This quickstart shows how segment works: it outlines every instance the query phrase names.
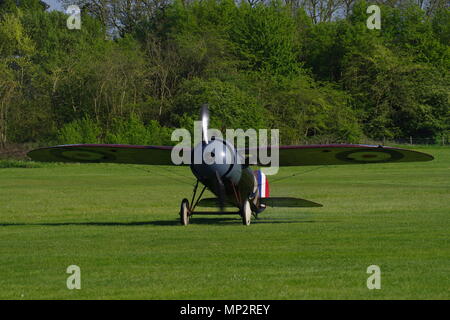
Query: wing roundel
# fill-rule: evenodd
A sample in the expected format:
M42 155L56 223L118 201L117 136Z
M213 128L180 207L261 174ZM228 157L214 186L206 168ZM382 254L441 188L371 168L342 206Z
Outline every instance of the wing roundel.
M328 165L361 164L374 163L406 162L429 161L434 159L432 155L416 151L398 148L370 145L334 144L330 145L315 145L293 146L280 146L278 150L279 152L279 166L286 166ZM248 163L267 167L267 163L259 163L258 153L260 149L245 149L244 152Z

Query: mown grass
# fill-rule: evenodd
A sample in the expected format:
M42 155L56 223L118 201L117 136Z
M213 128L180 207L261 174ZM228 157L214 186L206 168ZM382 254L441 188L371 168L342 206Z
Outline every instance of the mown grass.
M310 171L313 167L284 169L275 177L270 177L272 196L296 196L322 203L324 208L282 209L268 209L249 227L242 226L238 216L193 216L190 226L184 227L178 224L179 203L183 197L190 197L194 181L188 168L149 167L125 165L36 164L34 168L13 167L0 169L0 298L7 299L340 299L448 299L450 284L450 148L425 148L436 157L434 161L425 163L331 166ZM73 264L80 266L82 290L68 290L66 286L66 268ZM381 290L367 290L367 267L374 264L381 267ZM279 179L297 173L295 177Z
M22 160L0 160L0 169L11 168L40 168L45 166L45 165L49 166L53 166L56 164L48 164Z

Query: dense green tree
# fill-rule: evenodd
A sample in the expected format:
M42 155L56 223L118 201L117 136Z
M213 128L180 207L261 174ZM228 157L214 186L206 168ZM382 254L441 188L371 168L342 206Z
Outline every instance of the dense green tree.
M430 63L435 66L448 70L450 67L450 42L445 43L445 35L450 27L449 10L442 10L433 18L426 15L426 13L417 6L409 6L401 8L393 8L386 6L382 7L383 25L381 32L387 46L396 50L400 50L409 55L417 62L421 62Z
M295 21L292 16L290 10L278 2L271 2L269 5L259 4L253 7L249 5L242 4L239 9L230 34L232 40L237 46L237 53L246 63L251 70L260 70L269 72L275 74L288 75L298 72L299 66L296 60L298 53L298 48L295 36Z
M67 14L48 10L40 0L1 0L0 5L0 147L10 142L66 143L90 142L153 144L169 144L171 128L192 126L192 120L197 119L199 106L208 102L212 110L212 126L219 128L279 128L283 143L338 142L359 142L364 139L393 139L410 136L438 139L450 135L450 71L449 9L443 1L377 1L382 11L382 30L370 30L366 27L368 2L362 1L252 1L214 0L174 1L82 0L69 3L82 6L82 30L69 30L66 26Z
M359 122L349 103L349 96L335 85L325 82L316 82L307 75L300 75L294 78L290 77L268 77L259 79L260 93L260 99L265 102L265 107L270 113L271 127L280 129L282 144L295 144L317 142L358 142L362 135Z
M175 98L173 111L175 124L185 126L193 121L198 120L198 114L199 106L205 103L209 105L211 112L211 126L218 129L229 128L240 128L245 130L249 128L259 129L267 126L266 118L267 112L261 104L253 97L233 84L216 79L203 80L198 78L184 81L180 88L180 94Z
M32 67L30 60L31 55L35 52L34 42L26 34L20 18L22 14L18 8L14 13L10 12L5 12L0 15L0 146L4 146L14 134L13 128L14 126L13 120L20 111L19 106L23 95L23 89L30 80L27 74Z

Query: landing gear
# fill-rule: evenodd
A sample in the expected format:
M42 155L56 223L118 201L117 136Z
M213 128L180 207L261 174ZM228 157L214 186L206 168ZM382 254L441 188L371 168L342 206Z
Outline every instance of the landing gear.
M242 210L241 208L241 212L242 220L244 225L250 225L251 221L252 210L251 209L250 204L248 200L247 199L244 203Z
M216 214L227 215L232 215L239 214L241 217L244 225L250 225L253 212L257 213L258 211L253 208L252 210L252 205L248 199L244 202L240 210L236 212L227 211L221 210L219 212L209 211L199 211L201 212L195 210L200 201L203 194L206 189L206 186L203 187L199 195L197 195L199 180L195 185L191 202L189 202L186 198L182 200L180 208L180 221L182 225L188 225L191 216L195 214L206 215ZM240 203L240 198L238 198L236 202Z
M194 211L202 196L206 188L206 186L204 186L200 194L196 200L196 196L199 183L198 179L195 185L191 202L191 204L188 203L190 202L186 198L182 200L180 210L180 220L182 225L188 225L189 223L190 217L194 212Z
M189 223L190 213L189 206L189 202L186 198L182 200L180 210L180 220L182 225L188 225Z

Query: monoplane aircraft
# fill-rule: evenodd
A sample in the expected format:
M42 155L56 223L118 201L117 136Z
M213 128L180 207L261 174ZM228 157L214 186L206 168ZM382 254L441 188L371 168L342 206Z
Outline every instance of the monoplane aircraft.
M191 153L189 158L194 158L195 153L199 152L203 155L200 162L192 161L189 165L193 175L197 178L191 201L185 198L181 201L180 216L181 224L188 225L190 218L195 214L239 214L244 225L250 225L252 214L255 218L268 207L319 207L323 205L307 200L290 197L270 197L268 179L261 169L253 170L250 164L253 158L255 166L263 166L268 164L259 162L257 154L262 147L237 149L230 141L208 136L209 115L208 106L201 107L202 141L192 148L184 148L183 152ZM321 145L279 146L279 166L338 165L401 162L427 161L434 160L431 155L415 151L383 146L347 144L328 144ZM73 145L62 145L37 149L29 152L27 156L36 161L50 162L113 163L153 165L175 165L171 156L174 146L151 146L96 144L77 144ZM196 207L218 207L219 211L198 211ZM206 188L214 194L216 198L202 198ZM225 207L236 207L238 211L225 210ZM200 184L204 186L197 196Z

